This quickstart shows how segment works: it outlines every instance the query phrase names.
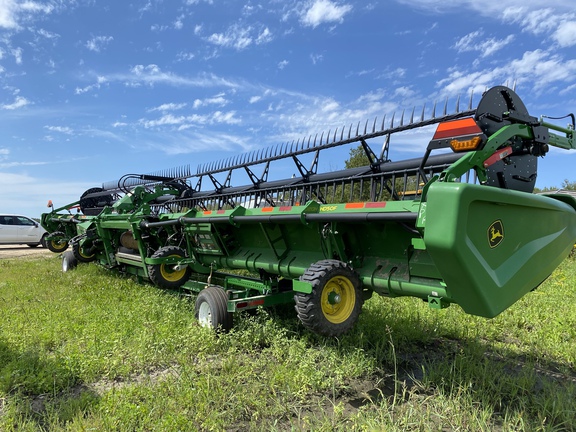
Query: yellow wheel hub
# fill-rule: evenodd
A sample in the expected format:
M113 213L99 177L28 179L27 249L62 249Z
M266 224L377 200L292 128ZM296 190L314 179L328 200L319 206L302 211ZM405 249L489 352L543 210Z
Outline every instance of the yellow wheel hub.
M175 264L161 264L160 269L160 273L163 279L169 282L176 282L180 280L185 276L186 272L186 268L185 266L178 270L174 270ZM179 255L173 254L168 257L183 258Z
M323 289L321 297L321 305L322 311L327 320L334 324L338 324L343 322L350 317L355 305L356 299L354 286L350 280L343 276L335 276L326 283Z

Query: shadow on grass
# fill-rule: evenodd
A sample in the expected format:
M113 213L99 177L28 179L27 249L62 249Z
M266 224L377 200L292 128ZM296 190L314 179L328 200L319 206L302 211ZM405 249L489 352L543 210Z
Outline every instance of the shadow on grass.
M4 402L0 409L0 430L3 424L10 424L13 428L18 429L24 425L31 426L35 429L41 429L50 422L63 424L78 415L87 411L98 404L99 396L92 390L80 383L78 378L59 360L42 357L39 350L31 350L21 351L11 348L9 344L0 338L0 395L4 395Z
M452 332L441 329L433 334L416 314L409 318L399 316L391 317L383 316L374 310L364 310L360 321L351 333L337 343L345 350L362 349L374 362L380 370L373 378L374 386L368 387L365 381L357 384L357 389L352 385L342 401L356 409L376 407L386 399L397 406L410 401L417 395L423 400L430 396L442 395L443 399L461 400L466 399L469 405L485 412L491 412L493 424L501 424L505 419L514 418L526 419L527 428L548 428L560 430L569 430L576 425L576 412L574 408L576 397L576 369L573 364L561 363L550 359L547 353L530 352L522 354L488 340L469 337L445 336Z

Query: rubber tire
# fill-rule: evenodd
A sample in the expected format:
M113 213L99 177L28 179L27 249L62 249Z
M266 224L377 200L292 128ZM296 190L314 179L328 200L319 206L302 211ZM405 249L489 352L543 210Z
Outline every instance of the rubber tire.
M170 267L165 264L156 264L152 265L148 265L148 271L150 280L156 285L162 288L171 289L176 289L180 287L189 279L191 273L191 269L188 265L183 269L176 272L173 272ZM186 255L183 249L175 246L166 246L157 250L151 257L155 259L159 258L178 257L185 258Z
M71 271L73 269L77 266L78 262L72 251L66 251L62 256L62 271L65 272Z
M299 280L312 284L312 294L298 293L294 296L296 312L301 322L307 329L324 336L337 337L349 331L357 321L363 305L363 298L360 278L347 263L336 260L323 260L313 264ZM337 288L340 288L340 302L334 304L327 301L327 296ZM333 315L328 312L328 307L335 307ZM324 292L325 288L331 292Z
M68 248L68 241L66 241L62 243L56 242L53 240L48 240L50 241L46 241L46 247L52 252L56 253L60 253L64 251ZM60 237L65 238L65 234L62 232L55 232L51 234L51 235L55 237Z
M202 327L209 327L221 331L227 332L233 327L233 314L227 311L228 296L222 287L214 286L208 286L199 293L195 303L195 316Z
M31 248L35 248L39 246L41 244L39 243L30 243L26 245Z
M96 254L88 255L87 255L83 253L83 249L81 246L79 242L74 242L72 245L72 252L77 261L86 263L94 261L96 258Z

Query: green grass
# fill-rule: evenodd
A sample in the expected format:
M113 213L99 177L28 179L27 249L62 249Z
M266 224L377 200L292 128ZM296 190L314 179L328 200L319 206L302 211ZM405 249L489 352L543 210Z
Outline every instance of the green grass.
M82 265L72 272L62 274L58 257L0 261L0 431L61 431L107 430L112 431L163 430L285 430L498 431L575 430L576 420L576 261L567 259L545 284L492 321L466 315L456 306L440 311L430 310L424 302L414 299L387 299L376 296L367 302L356 328L339 339L322 338L305 331L291 310L261 310L255 315L235 316L235 328L228 334L219 335L198 326L193 317L194 298L179 296L106 271L95 265Z

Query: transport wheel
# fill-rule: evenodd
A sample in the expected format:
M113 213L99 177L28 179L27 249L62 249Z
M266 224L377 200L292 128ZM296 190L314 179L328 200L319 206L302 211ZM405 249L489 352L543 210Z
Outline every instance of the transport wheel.
M359 277L348 264L335 260L322 260L312 265L300 279L312 285L312 294L296 293L295 298L295 308L302 323L310 330L321 335L334 337L342 335L354 325L361 311L363 300L361 289L361 283Z
M176 268L175 264L169 264L161 263L147 266L150 279L154 284L160 287L170 289L175 289L180 287L187 281L190 276L191 270L188 264L181 268ZM170 258L168 257L183 258L187 257L184 250L175 246L167 246L159 249L150 257L153 258Z
M62 270L63 272L67 272L73 269L77 266L78 262L72 251L66 251L62 256Z
M68 242L65 238L65 234L62 232L54 232L51 236L52 238L48 241L46 241L46 246L51 252L58 253L62 252L68 248Z
M202 327L208 327L223 331L227 331L231 329L233 324L233 314L227 311L227 307L228 297L223 288L216 286L208 286L199 293L195 305L195 315Z
M95 253L90 254L86 253L85 248L82 247L79 242L74 242L72 245L72 251L77 261L82 262L91 262L95 260L96 258Z

